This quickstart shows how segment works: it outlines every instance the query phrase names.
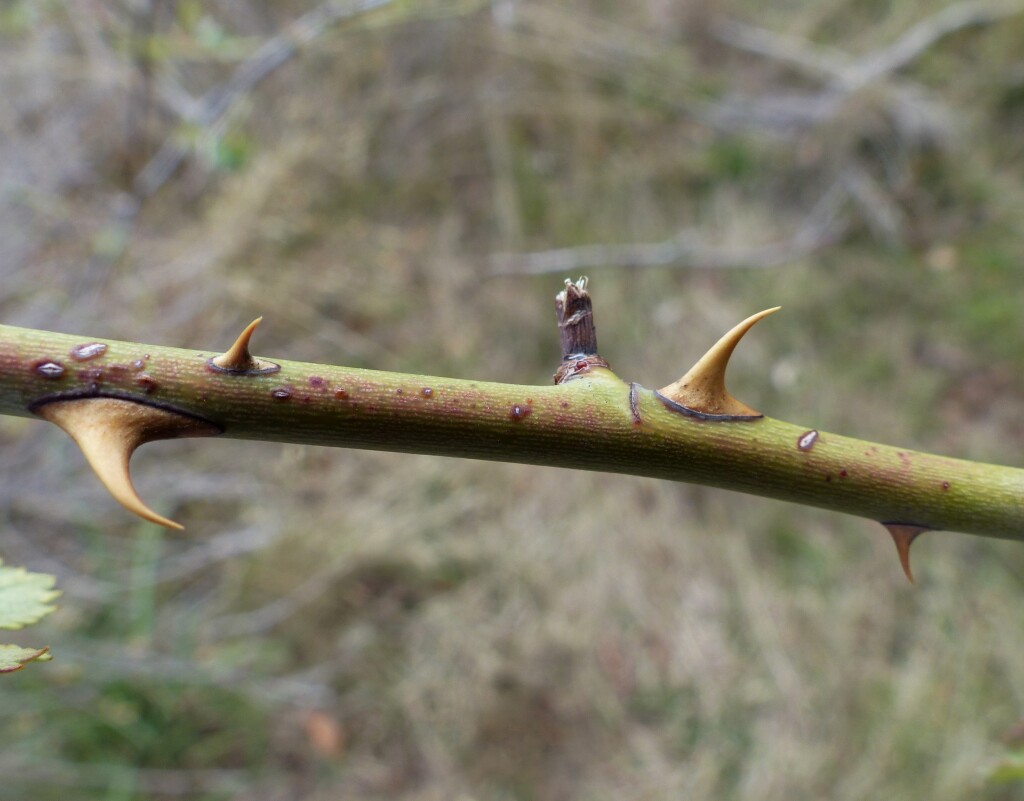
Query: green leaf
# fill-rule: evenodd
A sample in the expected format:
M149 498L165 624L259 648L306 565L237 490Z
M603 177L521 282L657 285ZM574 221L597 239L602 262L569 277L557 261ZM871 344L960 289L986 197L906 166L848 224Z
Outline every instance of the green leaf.
M0 628L16 630L37 622L45 616L56 610L51 603L60 593L53 589L55 578L49 575L29 572L23 568L15 568L5 567L0 560Z
M52 656L47 648L38 649L24 648L12 645L0 645L0 674L13 672L22 669L26 664L36 661L40 662L52 660Z
M19 629L36 622L57 609L51 602L61 593L53 589L55 578L49 575L29 572L23 568L4 567L0 559L0 629ZM0 644L0 674L21 670L26 664L36 661L49 661L52 657L47 646L41 649L26 648L8 644Z

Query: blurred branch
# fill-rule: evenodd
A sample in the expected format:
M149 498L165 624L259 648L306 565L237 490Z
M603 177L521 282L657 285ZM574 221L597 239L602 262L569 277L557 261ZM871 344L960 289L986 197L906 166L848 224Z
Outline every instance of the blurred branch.
M756 97L736 96L726 98L702 110L701 115L715 127L730 130L755 127L786 134L816 125L835 116L849 96L907 66L944 38L963 29L996 23L1024 12L1024 0L987 0L989 1L956 3L919 22L886 47L855 58L835 48L728 19L716 19L711 26L711 32L720 41L734 48L786 64L822 81L824 86L820 91L763 93ZM895 93L890 102L894 115L910 124L903 126L916 131L927 130L936 139L948 117L932 106L918 86L894 86Z
M779 241L757 245L723 246L708 245L700 242L692 229L683 230L671 238L657 242L620 245L597 244L517 254L509 253L493 255L490 260L490 272L495 275L510 274L573 274L598 267L623 266L638 268L666 266L707 269L754 268L771 268L797 260L838 242L849 225L841 210L849 193L843 181L837 181L822 196L791 236Z
M811 76L837 78L849 67L851 59L846 53L831 47L815 44L801 37L780 33L731 19L719 17L713 20L709 28L716 39L732 48L770 59L797 68Z
M821 123L837 114L850 94L910 64L943 38L966 28L990 24L1024 12L1024 0L955 3L916 24L889 45L856 59L837 49L728 19L716 19L710 28L717 39L733 47L793 66L825 82L825 88L816 92L782 92L755 97L726 97L699 112L714 127L731 130L753 126L786 134ZM710 269L774 267L806 256L840 240L849 222L837 212L842 199L852 198L872 231L889 245L902 241L905 222L898 206L866 171L849 166L791 237L762 245L718 246L703 244L692 230L685 230L664 241L623 245L597 244L520 254L498 253L490 258L491 274L523 274L572 273L604 266L671 266ZM918 90L910 86L899 88L893 102L901 129L938 137L948 120Z
M256 52L238 67L227 82L210 90L198 101L188 102L186 92L172 83L161 85L170 89L174 107L187 112L186 121L209 132L218 133L225 115L236 102L298 53L300 49L337 24L358 15L390 4L394 0L351 0L344 2L329 0L291 23L280 33L266 41ZM133 190L138 199L144 199L153 195L166 183L188 155L189 149L181 145L176 136L172 134L134 179Z
M338 666L331 660L297 672L280 676L259 675L256 664L228 666L221 662L182 658L150 651L143 651L109 640L98 641L82 640L77 643L67 639L61 643L61 659L68 664L82 666L92 676L161 678L191 686L205 686L223 688L267 702L301 704L328 705L336 701L336 694L329 682Z
M916 24L889 46L860 58L839 75L839 84L847 91L854 91L877 79L903 68L921 56L933 45L942 39L965 28L991 24L1024 12L1024 2L1020 0L977 0L972 2L955 3Z
M712 33L722 42L732 47L788 64L810 74L826 77L834 88L849 93L905 67L942 39L963 29L991 24L1024 12L1023 0L972 0L951 5L917 23L889 45L856 59L834 48L815 44L801 38L778 33L730 19L716 19L711 27Z
M20 782L37 786L63 786L93 790L108 789L124 779L127 770L125 765L32 758L27 759L5 754L0 760L0 773L8 783ZM161 795L195 797L199 793L230 793L242 790L250 777L246 771L239 769L164 769L135 767L130 769L132 785L137 791Z
M856 205L861 217L879 240L891 246L896 246L903 242L906 225L905 215L898 205L870 174L866 169L851 167L844 171L842 179L852 201Z
M321 597L328 588L337 582L338 574L350 566L351 558L348 553L343 553L325 568L318 571L284 595L259 608L218 617L208 622L205 628L210 636L219 640L228 637L247 636L263 633L297 613L302 607Z
M205 541L193 546L182 553L162 559L156 581L163 582L182 579L220 562L266 548L278 539L279 531L267 525L255 525L236 530L220 533Z

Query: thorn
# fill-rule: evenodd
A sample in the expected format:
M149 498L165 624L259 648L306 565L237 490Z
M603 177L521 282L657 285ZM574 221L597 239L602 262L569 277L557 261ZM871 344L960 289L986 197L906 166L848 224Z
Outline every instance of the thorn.
M249 351L249 344L254 331L263 319L262 315L254 320L243 330L229 350L223 354L211 359L211 363L225 371L236 372L247 372L258 368L257 362L251 355Z
M139 498L130 478L129 463L133 452L142 444L156 440L183 437L216 435L222 431L211 423L177 412L144 403L116 398L93 397L68 400L52 401L36 409L36 414L59 426L75 440L95 473L114 498L126 508L145 519L169 528L182 529L181 525L152 511Z
M208 368L216 372L233 374L258 375L277 373L280 369L280 365L267 361L256 359L249 353L249 344L255 330L263 318L261 316L252 321L242 332L228 351L207 361Z
M738 324L726 334L679 380L661 389L659 393L675 403L693 411L717 417L742 418L756 418L764 415L729 395L725 385L725 374L728 362L736 346L747 331L758 321L782 308L774 307L755 314Z
M915 539L921 534L931 529L927 527L909 524L889 523L881 523L891 535L896 546L901 566L910 583L915 583L910 564L910 548Z

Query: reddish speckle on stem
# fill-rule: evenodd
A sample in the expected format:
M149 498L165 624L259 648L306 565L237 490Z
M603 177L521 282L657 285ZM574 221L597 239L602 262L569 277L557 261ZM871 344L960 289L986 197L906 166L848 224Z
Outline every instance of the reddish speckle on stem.
M433 394L433 389L429 387L423 387L420 393L423 398L431 398Z
M108 346L103 343L94 342L75 346L70 351L70 357L77 361L87 361L102 356L106 351Z
M818 430L810 430L801 435L797 440L797 448L801 451L807 452L812 450L818 439L819 435Z
M271 393L272 397L278 400L287 400L291 398L292 392L288 387L280 387L275 389Z
M591 355L571 357L560 365L554 376L554 383L559 384L582 375L595 367L602 367L606 368L609 366L608 362L596 354Z
M32 363L32 370L45 378L53 380L62 378L65 372L65 368L59 362L44 359Z
M324 389L327 385L327 381L323 378L319 376L314 375L309 377L308 382L310 386L316 389Z
M566 401L562 401L560 405L562 409L568 409L570 404Z
M138 376L135 380L135 383L148 394L153 393L159 386L157 381L147 374L143 373Z
M404 393L403 389L401 388L399 388L395 390L395 394L398 395L403 395Z
M103 370L99 366L77 371L77 375L80 379L94 383L102 381L104 374Z
M509 417L514 421L519 421L529 416L532 412L532 408L528 405L515 404L510 408Z
M842 469L839 474L841 478L845 478L848 477L848 471L844 469Z
M348 391L344 389L340 388L334 392L334 398L341 400L347 400L350 396Z

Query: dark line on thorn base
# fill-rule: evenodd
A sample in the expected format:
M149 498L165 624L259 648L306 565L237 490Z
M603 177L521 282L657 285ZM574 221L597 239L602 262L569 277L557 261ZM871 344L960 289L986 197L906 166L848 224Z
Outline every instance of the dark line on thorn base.
M699 411L685 406L674 401L655 390L654 393L667 409L700 420L718 422L741 421L752 421L761 419L765 416L761 413L754 415L743 415L713 414Z
M638 425L642 424L642 421L639 409L638 386L636 382L630 382L629 401L630 409L634 424Z
M266 363L268 366L260 368L245 369L225 368L214 363L214 356L206 361L207 368L214 372L230 375L247 376L254 376L271 374L279 372L281 368L278 364L264 360L258 360L262 363Z
M74 390L68 392L51 394L37 399L28 405L27 410L36 415L39 409L48 404L85 399L100 398L106 398L127 401L177 414L218 429L221 434L225 431L225 426L202 416L175 406L171 404L144 399L122 392L104 390L100 391L82 390Z

